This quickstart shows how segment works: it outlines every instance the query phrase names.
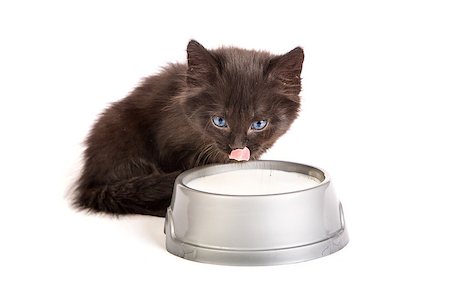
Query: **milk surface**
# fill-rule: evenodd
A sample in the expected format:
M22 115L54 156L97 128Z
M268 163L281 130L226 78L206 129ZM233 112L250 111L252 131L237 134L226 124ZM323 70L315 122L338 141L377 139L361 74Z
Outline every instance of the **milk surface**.
M236 170L208 176L197 178L189 182L187 186L197 190L211 193L233 195L257 195L274 194L292 192L307 189L318 185L321 181L314 177L300 173L265 169L252 169L248 170Z

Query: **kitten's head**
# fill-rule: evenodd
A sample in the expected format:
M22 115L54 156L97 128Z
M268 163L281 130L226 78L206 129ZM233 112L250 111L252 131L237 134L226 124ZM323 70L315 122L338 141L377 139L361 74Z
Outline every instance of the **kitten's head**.
M286 132L298 115L300 104L301 79L300 75L304 57L303 50L298 47L283 55L272 55L266 52L245 50L237 48L223 48L209 51L197 42L192 40L187 46L188 62L188 67L186 79L186 91L183 103L183 107L190 123L194 129L202 133L206 140L213 144L217 151L224 155L222 160L227 160L230 152L234 149L249 147L252 159L256 159L275 143L277 139Z

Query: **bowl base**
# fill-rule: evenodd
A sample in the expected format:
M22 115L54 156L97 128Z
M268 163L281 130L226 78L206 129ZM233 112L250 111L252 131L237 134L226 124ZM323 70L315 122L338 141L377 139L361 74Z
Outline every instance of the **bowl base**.
M171 253L182 258L198 262L225 265L252 266L263 266L285 264L301 262L326 256L338 251L346 246L349 240L346 227L344 226L338 231L330 235L327 239L304 245L293 247L277 249L250 250L224 249L204 247L187 243L177 240L173 233L172 216L169 210L166 219L165 229L166 237L166 249Z

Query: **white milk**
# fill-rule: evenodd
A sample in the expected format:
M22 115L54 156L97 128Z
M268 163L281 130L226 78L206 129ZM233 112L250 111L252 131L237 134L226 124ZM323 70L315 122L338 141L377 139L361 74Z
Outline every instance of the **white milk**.
M259 195L285 193L307 189L318 185L321 181L314 177L299 173L265 169L249 169L245 170L236 170L208 176L197 178L186 184L191 188L201 191L219 194L238 195Z

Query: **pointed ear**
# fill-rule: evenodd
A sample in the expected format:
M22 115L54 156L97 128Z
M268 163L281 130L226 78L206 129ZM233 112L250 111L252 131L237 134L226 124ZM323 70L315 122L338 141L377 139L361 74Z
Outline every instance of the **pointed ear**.
M202 81L207 80L211 80L218 70L218 63L215 57L206 49L199 43L195 40L191 40L188 44L187 49L187 57L188 63L187 80L188 84L197 85Z
M298 47L283 55L275 57L271 59L267 68L267 73L268 77L280 81L286 93L297 94L301 91L301 80L300 76L304 59L304 53L302 48Z

